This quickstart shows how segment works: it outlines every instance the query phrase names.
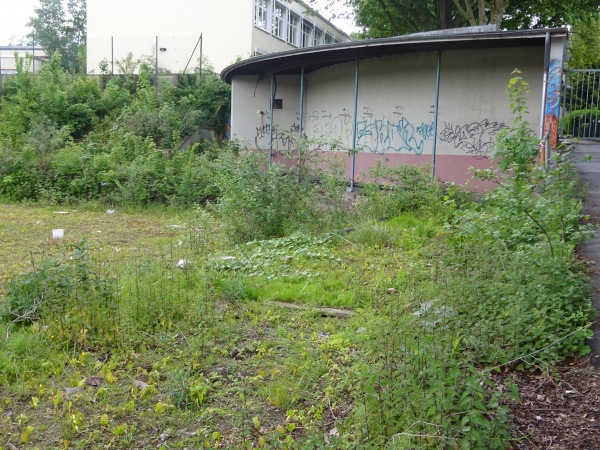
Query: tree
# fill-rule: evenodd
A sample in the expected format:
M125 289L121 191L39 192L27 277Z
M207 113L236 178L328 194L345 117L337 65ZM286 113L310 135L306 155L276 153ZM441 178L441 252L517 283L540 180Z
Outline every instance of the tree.
M33 30L29 37L35 42L39 43L49 55L59 51L62 57L62 64L64 69L72 73L84 73L86 68L85 56L86 34L86 0L66 0L66 8L63 0L39 0L39 6L34 9L36 16L31 18L28 24Z
M568 43L568 50L570 55L570 59L568 63L569 68L580 69L596 69L600 68L600 12L586 19L580 19L574 23L572 33Z
M567 2L563 0L345 0L345 5L351 7L354 11L357 24L362 27L364 37L374 38L392 36L416 32L457 27L493 24L506 29L555 27L573 23L582 18L598 12L600 0L574 0ZM337 2L329 2L326 8L334 9ZM311 4L316 4L317 0L310 0Z
M437 0L433 1L413 0L350 0L355 9L356 23L364 28L366 36L374 38L405 34L417 31L423 31L449 28L463 25L453 10L453 0Z

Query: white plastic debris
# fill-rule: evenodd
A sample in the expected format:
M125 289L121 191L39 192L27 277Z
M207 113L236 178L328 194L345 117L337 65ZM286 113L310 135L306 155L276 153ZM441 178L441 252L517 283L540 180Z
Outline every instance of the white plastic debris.
M114 214L115 212L115 210L113 209L107 209L106 213L109 214Z
M184 259L179 259L176 264L176 267L179 268L186 268L188 265L189 263L190 262Z
M64 229L53 229L52 232L52 238L55 239L62 239L64 236Z

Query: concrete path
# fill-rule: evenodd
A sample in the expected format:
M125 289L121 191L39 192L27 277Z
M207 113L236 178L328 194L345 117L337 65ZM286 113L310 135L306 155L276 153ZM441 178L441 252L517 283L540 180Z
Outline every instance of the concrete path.
M598 317L592 328L594 332L591 345L590 363L596 367L600 367L600 141L582 141L575 144L573 159L579 172L582 186L587 195L584 203L583 214L589 215L592 223L596 224L596 235L594 239L581 245L580 249L582 254L594 262L590 267L593 290L592 295L592 303L598 313Z

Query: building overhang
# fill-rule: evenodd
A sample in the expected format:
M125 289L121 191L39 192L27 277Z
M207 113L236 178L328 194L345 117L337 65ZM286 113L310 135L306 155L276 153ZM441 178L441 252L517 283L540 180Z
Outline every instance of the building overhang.
M424 52L462 50L546 46L546 36L567 38L568 32L567 28L482 32L451 30L445 32L421 33L390 38L377 39L347 42L274 53L255 57L238 62L225 68L221 73L221 79L230 84L234 77L249 75L263 77L274 74L283 75L299 75L303 67L306 74L327 66L352 61L391 55Z

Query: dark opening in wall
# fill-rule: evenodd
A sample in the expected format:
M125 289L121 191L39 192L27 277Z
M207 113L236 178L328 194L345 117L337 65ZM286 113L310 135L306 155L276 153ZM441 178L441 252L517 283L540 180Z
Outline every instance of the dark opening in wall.
M273 109L276 110L282 110L283 108L283 99L273 99Z

